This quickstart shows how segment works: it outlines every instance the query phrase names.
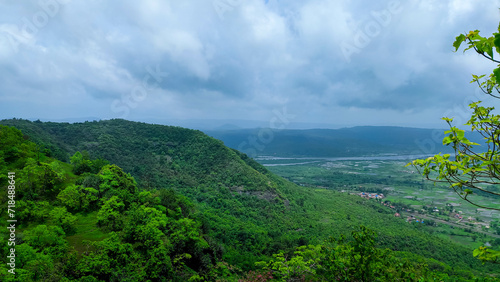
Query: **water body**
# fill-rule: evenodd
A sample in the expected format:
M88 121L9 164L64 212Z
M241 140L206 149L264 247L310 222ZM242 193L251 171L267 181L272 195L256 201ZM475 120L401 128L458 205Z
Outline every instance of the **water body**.
M309 162L293 163L274 164L261 164L264 166L283 166L298 165L302 165L307 164L321 162L319 161L311 161Z

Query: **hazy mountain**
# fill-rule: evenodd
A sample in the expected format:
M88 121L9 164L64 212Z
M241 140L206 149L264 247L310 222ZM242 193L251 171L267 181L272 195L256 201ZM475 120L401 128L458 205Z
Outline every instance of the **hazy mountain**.
M365 156L383 154L401 154L418 155L452 151L451 147L442 145L445 129L429 129L377 126L361 126L351 128L331 129L285 130L275 130L266 128L233 130L205 130L207 134L222 141L229 147L237 149L251 156L263 155L305 157L330 157ZM478 134L469 134L471 140L480 143L481 139Z

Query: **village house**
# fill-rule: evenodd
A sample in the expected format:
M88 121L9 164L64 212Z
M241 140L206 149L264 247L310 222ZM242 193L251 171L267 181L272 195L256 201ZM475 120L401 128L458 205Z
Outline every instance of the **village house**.
M381 199L385 198L384 194L368 193L362 192L358 194L360 197L368 199Z

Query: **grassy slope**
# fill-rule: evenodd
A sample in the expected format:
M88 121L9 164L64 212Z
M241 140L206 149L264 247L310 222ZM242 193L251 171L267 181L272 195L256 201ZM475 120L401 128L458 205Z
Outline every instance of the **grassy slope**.
M394 218L390 210L356 197L325 190L314 190L300 187L274 175L252 160L226 147L219 141L209 137L199 131L164 126L143 124L118 120L78 124L36 123L17 120L8 120L1 123L15 126L36 140L53 147L58 152L66 152L70 155L79 150L86 150L93 156L103 157L132 173L143 187L170 187L193 200L205 221L204 228L226 247L226 260L250 268L253 262L281 249L291 249L300 244L317 243L329 236L345 233L362 224L374 229L379 233L379 241L382 246L401 251L407 251L446 262L455 267L473 268L482 271L480 264L472 258L470 250L438 238ZM85 229L85 219L80 217L81 230ZM91 237L100 236L92 233Z

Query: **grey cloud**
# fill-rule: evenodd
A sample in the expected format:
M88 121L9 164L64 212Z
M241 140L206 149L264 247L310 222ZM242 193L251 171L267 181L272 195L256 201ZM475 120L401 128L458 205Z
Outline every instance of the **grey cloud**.
M328 117L327 109L345 109L345 116L354 108L370 110L370 119L381 124L388 120L385 111L424 113L431 108L436 112L444 112L449 105L446 101L467 97L472 88L467 86L470 74L469 65L455 58L464 56L472 69L487 72L489 67L459 53L452 53L451 43L458 33L477 28L491 33L498 25L498 16L491 1L441 1L421 0L401 1L401 11L392 15L375 36L347 60L341 48L344 41L352 43L359 31L364 31L369 23L377 20L374 14L387 10L391 1L332 1L318 0L296 1L247 1L229 8L221 20L215 10L212 1L86 1L72 0L62 5L46 24L27 36L22 30L25 22L44 9L36 3L2 2L0 6L0 100L0 118L10 118L14 112L6 108L17 107L16 116L47 117L47 112L28 107L24 110L19 105L52 101L51 108L71 107L71 111L61 109L60 113L54 112L50 117L65 118L69 111L76 117L89 115L88 110L81 110L67 102L58 102L54 97L84 101L86 109L96 109L91 115L113 116L112 103L129 95L148 73L148 68L159 68L168 75L152 88L138 107L129 109L134 119L162 112L162 105L154 105L164 100L186 110L192 118L206 119L213 117L231 119L253 116L263 117L287 103L291 106L302 105L302 112L318 112L307 122L321 122ZM181 117L182 109L169 112L172 118ZM16 42L18 51L12 48L12 39ZM373 114L378 111L380 115L379 121ZM12 100L9 95L18 95Z

